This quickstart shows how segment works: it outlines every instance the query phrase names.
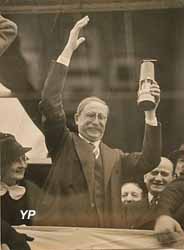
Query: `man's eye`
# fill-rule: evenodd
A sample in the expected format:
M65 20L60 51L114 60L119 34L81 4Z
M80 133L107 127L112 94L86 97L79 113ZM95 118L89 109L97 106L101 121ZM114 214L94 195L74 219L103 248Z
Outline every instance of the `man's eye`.
M138 194L136 193L132 193L133 198L134 197L138 197Z
M93 113L88 113L87 116L91 118L95 116L95 114Z
M169 173L162 171L161 170L161 175L165 177L166 177L170 174Z
M108 119L107 118L107 117L101 114L99 115L99 119L104 120Z
M151 174L155 176L158 175L159 172L157 171L152 171Z

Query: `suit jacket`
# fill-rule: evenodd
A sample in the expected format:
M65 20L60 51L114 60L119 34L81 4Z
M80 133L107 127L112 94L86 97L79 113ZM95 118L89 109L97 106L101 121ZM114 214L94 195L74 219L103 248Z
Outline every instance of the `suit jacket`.
M158 208L158 215L162 215L163 214L168 215L175 218L181 225L184 229L184 176L181 176L167 186L165 190L162 193L159 201Z
M129 204L125 205L122 205L122 228L129 229L138 229L149 230L153 230L153 229L157 214L157 206L155 205L151 206L148 200L148 198L146 195L141 201L133 202Z
M47 219L49 224L73 226L86 226L121 227L120 219L121 213L121 209L120 190L123 179L133 175L143 175L158 165L160 161L161 144L160 139L160 126L154 127L146 125L142 153L125 153L118 149L113 149L102 142L100 148L104 170L104 187L105 191L104 210L104 224L100 226L96 215L94 197L94 166L95 162L90 145L80 138L77 134L70 132L66 125L65 113L63 108L62 99L64 84L67 73L67 67L59 63L53 62L47 77L42 94L42 101L40 104L40 108L43 114L44 130L48 151L52 158L53 164L49 177L47 188L54 197L49 208L50 214Z
M15 23L7 19L0 15L0 57L12 42L15 38L17 34L17 27Z

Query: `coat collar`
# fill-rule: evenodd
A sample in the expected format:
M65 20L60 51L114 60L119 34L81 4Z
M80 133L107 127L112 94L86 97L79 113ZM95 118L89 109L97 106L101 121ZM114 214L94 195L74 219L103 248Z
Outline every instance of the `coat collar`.
M90 199L93 200L93 196L92 198L94 185L93 180L94 182L93 174L93 170L95 163L95 161L90 144L85 141L77 135L75 134L73 134L73 140L75 148L76 151L80 161L86 181L88 185L89 192L91 196Z

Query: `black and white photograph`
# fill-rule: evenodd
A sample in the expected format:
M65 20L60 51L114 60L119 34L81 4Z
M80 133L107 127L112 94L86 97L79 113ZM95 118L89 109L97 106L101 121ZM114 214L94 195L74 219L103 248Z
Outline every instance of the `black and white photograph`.
M0 0L0 158L1 176L0 185L1 207L1 250L141 250L164 249L171 250L184 249L184 0Z

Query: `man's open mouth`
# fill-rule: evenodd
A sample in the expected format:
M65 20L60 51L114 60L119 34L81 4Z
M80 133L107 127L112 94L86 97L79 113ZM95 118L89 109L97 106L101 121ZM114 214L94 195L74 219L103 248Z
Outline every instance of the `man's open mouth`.
M163 183L152 183L152 186L161 187L165 186L164 185Z

